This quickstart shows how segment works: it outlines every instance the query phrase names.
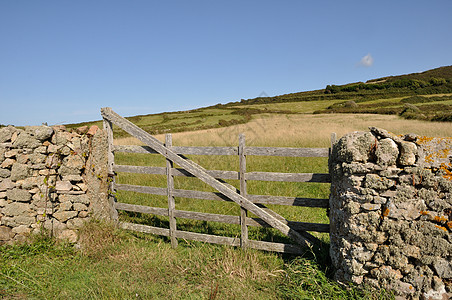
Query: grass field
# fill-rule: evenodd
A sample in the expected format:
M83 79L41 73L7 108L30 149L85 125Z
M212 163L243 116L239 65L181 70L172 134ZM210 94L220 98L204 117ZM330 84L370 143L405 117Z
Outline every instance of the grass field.
M392 299L391 294L384 291L372 292L365 287L344 288L331 280L332 271L327 252L327 245L319 252L313 253L307 249L306 254L298 257L251 250L244 251L240 249L180 240L178 248L172 250L168 238L129 232L117 229L105 224L89 223L81 230L80 241L75 245L65 245L40 236L31 244L0 247L0 297L8 299L151 299L233 299L237 298L254 299ZM356 114L253 114L249 122L232 126L173 133L173 146L238 146L238 133L246 133L247 145L258 146L301 147L329 147L331 133L336 132L339 137L351 131L366 130L368 126L377 126L398 134L409 133L430 136L452 136L452 124L447 122L430 122L415 120L406 120L394 115ZM320 159L247 157L247 168L251 171L303 172L327 172L327 159ZM328 197L330 187L326 184L249 182L249 193L324 198ZM235 204L203 200L193 200L180 198L176 200L176 209L238 215L239 209ZM282 207L272 206L275 210L290 220L309 222L329 223L324 209ZM191 231L213 233L228 236L235 236L240 233L239 227L178 219L178 228ZM238 159L235 157L189 156L207 169L238 170ZM152 155L117 154L116 162L121 164L165 166L165 160ZM132 176L120 172L117 182L166 187L165 176L149 175ZM166 207L167 198L123 192L118 195L120 201ZM121 218L145 224L167 226L167 219L129 214L122 214ZM287 241L285 237L270 229L251 230L250 237L257 239ZM195 179L185 178L176 178L176 188L212 190ZM119 144L140 144L137 140L119 134L115 142ZM216 122L219 117L196 115L194 119ZM164 122L188 122L184 119L176 120L176 118ZM164 121L162 116L156 116L156 124ZM328 244L328 235L318 235ZM161 134L156 137L163 142L165 136ZM238 181L228 181L233 185L238 186Z

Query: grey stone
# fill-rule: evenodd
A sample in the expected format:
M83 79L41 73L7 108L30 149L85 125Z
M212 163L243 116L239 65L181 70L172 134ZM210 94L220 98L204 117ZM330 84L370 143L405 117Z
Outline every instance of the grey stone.
M50 153L56 153L60 151L59 149L61 148L61 147L54 144L50 144L47 148L47 152Z
M30 160L32 163L33 164L38 164L45 163L47 156L43 154L39 153L35 153L30 156Z
M369 127L370 131L377 136L384 139L385 138L389 138L391 139L398 144L404 141L401 138L393 133L387 131L387 130L375 127Z
M52 128L48 126L40 126L34 130L34 135L36 138L37 139L42 142L50 138L52 135L54 131L53 128Z
M0 241L7 241L11 240L14 236L14 233L12 232L12 228L5 226L0 226Z
M73 205L72 202L68 201L67 201L60 203L60 205L59 210L62 211L69 211L71 210Z
M61 202L65 201L69 201L73 203L81 203L87 205L91 202L86 194L81 194L83 195L60 195L60 200Z
M27 154L21 154L16 158L17 162L17 163L22 164L26 164L29 160L29 155Z
M53 214L53 215L57 220L61 222L65 222L68 220L73 218L77 216L78 212L74 211L60 211L60 210Z
M85 204L79 203L74 203L73 206L74 210L79 211L87 211L88 209L88 208Z
M63 160L63 165L69 168L77 169L81 170L80 169L84 168L85 164L85 161L81 156L77 155L70 155Z
M13 150L6 151L4 154L5 158L14 158L19 155L20 151L19 149L11 149Z
M26 190L20 189L14 188L16 189L7 190L7 198L10 200L22 202L27 202L31 200L31 194L30 192Z
M26 203L14 202L8 205L3 209L3 213L8 216L18 216L23 214L29 211L30 209L30 205Z
M88 211L80 211L78 215L79 218L87 218L89 215Z
M21 132L13 143L13 147L20 148L29 148L33 149L38 147L42 145L41 144L39 141L29 134L25 132Z
M54 154L47 156L47 157L45 161L45 165L47 168L54 169L58 167L61 163L60 158L58 154Z
M47 152L47 147L45 146L42 146L38 147L33 151L37 154L46 154Z
M7 126L0 129L0 143L4 143L10 141L12 137L12 134L17 131L17 129L11 126Z
M452 278L452 262L445 259L439 259L435 261L434 260L433 265L434 269L437 274L440 278L448 279Z
M14 159L8 158L4 160L0 166L2 168L11 168L14 164L16 161Z
M385 190L395 185L395 184L394 180L388 179L384 177L380 177L379 175L375 174L367 174L366 177L364 186L367 188L379 190Z
M399 151L397 145L393 140L389 138L386 138L379 141L377 147L375 151L375 155L377 159L377 164L381 166L388 166L395 165L398 157Z
M70 243L74 243L77 242L77 235L75 231L70 229L67 229L62 231L57 235L58 240L59 239L64 240Z
M12 231L13 233L18 234L26 235L30 233L31 232L31 228L29 226L25 225L20 225L20 226L13 228Z
M334 145L333 150L333 156L337 157L340 161L349 162L367 162L369 159L372 152L376 150L377 141L371 133L367 132L353 132L355 133L348 134L344 136Z
M67 132L63 131L57 131L52 137L51 142L52 140L52 144L54 144L58 146L62 146L66 144L70 141L71 137L71 134Z
M417 147L416 144L409 142L404 141L400 143L400 155L398 161L400 165L407 166L414 165L416 162Z
M67 176L63 176L62 180L66 181L77 182L81 181L83 180L82 176L78 175L65 175Z
M21 187L24 189L30 190L38 186L43 183L43 180L39 177L28 177L20 182ZM18 181L17 183L19 183Z
M72 184L68 181L57 181L56 184L55 189L58 191L70 191L72 188Z
M2 147L0 147L0 163L2 163L4 161L5 157L4 155L6 151L6 149Z
M13 182L12 182L10 178L6 178L0 182L0 191L5 191L13 188L17 185Z
M79 218L75 218L67 221L67 225L68 229L78 229L82 227L84 223L84 220Z
M2 169L1 167L0 172L0 176L1 178L5 178L10 177L11 173L11 171L7 169Z
M365 204L361 204L361 208L366 211L372 211L379 210L381 209L381 205L379 204L367 203L363 203Z
M12 166L11 173L11 179L12 181L16 181L24 179L30 176L30 169L28 165L16 163Z

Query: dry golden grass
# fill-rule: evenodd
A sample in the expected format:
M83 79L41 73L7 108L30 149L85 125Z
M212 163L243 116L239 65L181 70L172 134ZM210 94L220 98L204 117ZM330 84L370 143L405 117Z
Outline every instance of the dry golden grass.
M305 147L328 147L330 143L331 132L335 132L339 138L348 132L368 130L368 126L376 126L398 134L414 133L419 135L437 137L452 137L452 124L447 122L431 122L415 120L406 120L393 115L357 114L330 114L308 115L290 114L286 115L262 115L246 124L214 129L177 133L173 134L173 145L196 146L238 146L238 134L242 133L246 134L247 145L260 146ZM130 137L115 140L115 144L125 145L129 144L141 144L137 139ZM156 135L160 141L164 141L164 135Z

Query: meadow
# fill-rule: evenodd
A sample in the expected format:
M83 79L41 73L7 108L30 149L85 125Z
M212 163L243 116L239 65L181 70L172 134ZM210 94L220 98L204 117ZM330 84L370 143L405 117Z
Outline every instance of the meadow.
M352 287L341 286L332 280L332 270L328 255L328 234L318 234L325 244L321 251L306 250L304 255L294 256L249 249L245 251L235 248L188 241L181 239L177 248L172 250L168 238L122 230L107 224L92 222L81 229L79 243L70 245L39 236L30 244L0 247L0 297L8 299L73 299L77 298L98 299L230 299L240 298L253 299L393 299L392 293L384 291L371 291L366 286ZM355 130L367 130L367 126L377 126L398 134L409 133L430 136L452 136L452 125L447 122L431 122L416 120L407 120L395 115L357 114L262 113L254 115L245 123L230 126L183 132L173 133L173 146L237 146L239 132L246 135L247 145L256 146L301 147L330 147L331 132L337 133L338 137ZM247 157L247 169L254 171L300 172L327 172L327 158L311 159L299 158ZM329 184L301 183L249 182L249 193L326 198L329 193ZM177 198L176 209L192 210L235 215L239 213L239 208L232 203ZM290 220L309 222L328 223L325 209L296 207L274 207L275 210ZM228 236L235 236L241 232L238 226L178 219L178 228L192 231L212 233ZM208 169L238 170L238 161L236 157L192 156L192 159ZM130 154L116 154L116 163L123 164L164 166L165 160L154 155ZM119 173L117 182L166 187L165 176L151 175L132 176L126 173ZM117 196L121 202L144 204L166 207L166 197L149 196L127 192L119 192ZM166 218L126 213L121 213L121 219L140 223L167 226ZM285 237L270 229L255 229L250 232L250 237L255 239L287 241ZM176 188L210 190L210 188L192 178L176 178ZM141 144L136 140L118 133L115 144ZM164 134L156 134L159 140L164 141ZM228 182L238 188L238 181ZM316 105L324 107L327 103Z

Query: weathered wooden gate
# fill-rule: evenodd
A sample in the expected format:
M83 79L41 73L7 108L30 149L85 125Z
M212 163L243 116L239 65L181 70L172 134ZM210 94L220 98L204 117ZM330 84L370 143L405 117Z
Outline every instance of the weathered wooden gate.
M167 189L163 188L118 184L113 179L111 190L122 190L168 196L168 209L115 202L115 208L119 210L160 215L169 217L169 229L131 223L121 222L120 226L127 229L156 234L170 237L172 246L177 247L177 238L235 246L247 247L265 250L290 253L300 253L302 248L319 242L320 241L306 231L329 232L329 225L289 221L265 206L265 204L277 204L328 208L328 199L317 199L275 196L246 195L246 180L288 181L295 182L330 182L330 174L246 172L246 155L260 155L306 157L329 157L329 148L289 148L245 147L244 135L240 137L239 147L172 147L171 135L167 135L165 145L151 135L116 113L110 108L102 108L101 113L104 119L104 128L107 132L109 143L109 173L120 172L125 172L167 175ZM241 207L241 216L232 216L176 210L174 197L179 197L233 201ZM176 217L208 221L213 221L241 225L241 238L236 238L197 233L177 230L176 223ZM207 170L186 158L183 154L218 155L239 155L240 172ZM167 168L151 167L125 166L114 164L114 155L115 151L120 152L145 153L159 153L167 159ZM259 241L248 239L248 226L268 226L276 229L293 240L297 245ZM195 176L218 191L218 193L174 189L173 176ZM113 124L140 140L148 146L113 146ZM240 191L216 178L240 180ZM250 212L260 218L250 218L246 215ZM179 165L182 169L173 168L173 164Z

